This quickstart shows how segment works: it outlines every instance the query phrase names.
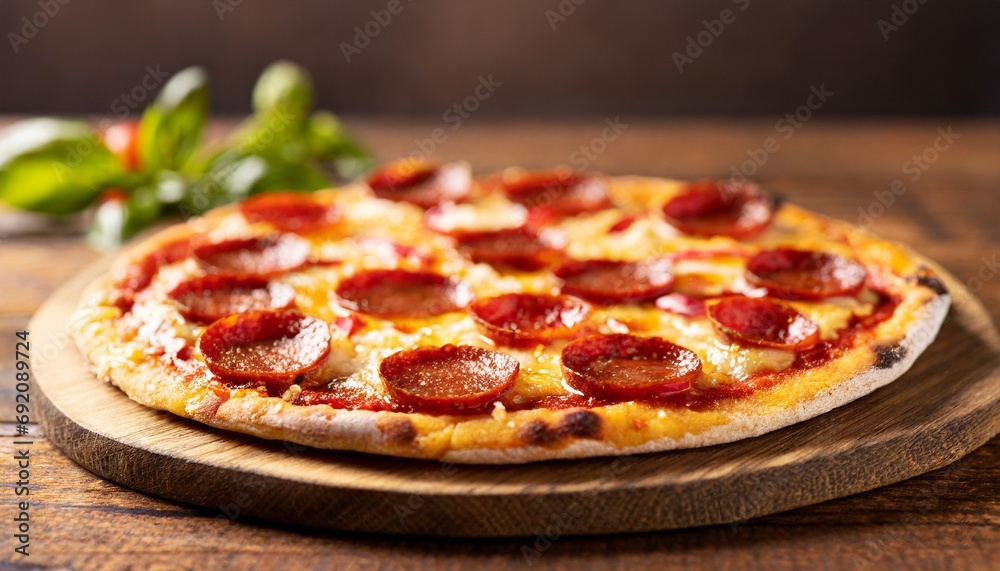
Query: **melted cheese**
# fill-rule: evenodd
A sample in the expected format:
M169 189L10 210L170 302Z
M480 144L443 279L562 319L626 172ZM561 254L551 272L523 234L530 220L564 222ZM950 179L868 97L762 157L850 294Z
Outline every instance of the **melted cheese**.
M471 231L492 231L511 228L517 228L525 223L528 213L525 207L508 201L498 194L491 194L481 199L475 204L448 204L439 206L428 216L433 217L436 228L444 232Z
M871 303L863 303L856 299L845 297L827 298L821 302L791 302L790 304L818 324L820 331L820 339L827 340L836 338L839 331L847 327L854 316L862 317L871 315L875 306Z
M427 230L423 211L415 206L373 198L365 188L353 187L328 195L345 213L342 222L321 235L311 237L315 258L340 263L314 266L277 278L296 289L296 306L303 312L329 322L349 313L337 304L335 291L340 280L360 270L381 268L425 268L461 278L478 298L513 292L559 293L559 281L548 272L502 273L488 265L470 263L451 248L451 239ZM729 292L763 296L744 281L744 259L732 253L756 251L762 245L795 245L837 251L847 246L826 244L794 227L777 224L755 245L722 238L701 239L679 235L659 214L660 206L678 187L675 182L617 178L611 192L624 208L564 220L556 226L569 239L568 254L577 259L605 258L634 260L689 250L719 252L714 258L683 259L676 264L676 291L711 296ZM757 373L784 370L796 360L794 351L736 346L717 333L707 317L687 318L643 305L595 306L589 320L599 331L661 336L695 352L703 361L702 387L738 383ZM324 372L341 378L341 382L372 395L384 394L377 368L383 359L399 350L452 343L498 349L465 312L458 312L432 318L389 321L363 315L366 326L349 340L335 336ZM134 308L141 339L162 341L163 330L174 330L178 338L193 344L204 327L186 322L164 292L198 271L195 262L188 260L162 269L146 296ZM498 348L515 356L522 366L511 399L515 402L576 392L563 381L559 356L565 341L532 350ZM796 308L817 322L823 339L832 339L856 316L870 315L878 298L863 295L858 298L833 298L818 302L793 302ZM449 224L468 229L493 229L515 226L524 220L524 209L493 194L473 205L451 206ZM235 212L218 221L193 221L193 225L218 240L267 233L266 225L249 225ZM643 213L627 230L609 235L608 228L633 211ZM123 357L140 359L143 355L124 352ZM507 414L498 407L493 416Z

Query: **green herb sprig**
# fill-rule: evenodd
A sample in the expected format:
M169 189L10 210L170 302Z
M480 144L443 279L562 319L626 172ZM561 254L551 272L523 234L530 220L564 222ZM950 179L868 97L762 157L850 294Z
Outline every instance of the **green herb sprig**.
M184 69L169 79L139 120L115 123L101 133L84 121L39 117L13 124L0 135L0 201L16 208L58 217L93 210L88 239L96 248L111 249L162 218L199 214L211 208L269 190L313 191L356 176L371 167L371 157L333 113L313 110L314 92L312 80L307 71L290 62L278 61L265 69L252 90L253 113L223 145L209 150L201 146L204 128L209 116L209 82L206 72L197 66Z

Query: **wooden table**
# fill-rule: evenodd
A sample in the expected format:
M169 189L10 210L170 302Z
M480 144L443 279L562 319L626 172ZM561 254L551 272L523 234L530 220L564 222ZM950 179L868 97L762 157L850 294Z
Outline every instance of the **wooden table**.
M425 566L450 569L544 567L571 569L629 567L739 569L758 567L783 569L996 568L1000 559L1000 438L944 469L888 487L802 509L727 526L638 535L557 538L529 563L522 553L522 546L536 547L535 538L469 541L348 535L244 521L235 505L209 510L184 508L101 480L66 459L48 443L38 427L33 427L30 559L13 554L14 479L13 443L13 339L42 301L64 280L98 257L76 234L20 231L0 240L0 337L10 344L0 354L0 437L0 469L4 509L0 516L4 567L202 569L219 567L389 569ZM480 172L516 163L534 168L566 163L614 174L635 173L692 178L731 175L734 167L750 174L769 189L811 209L856 222L864 211L877 233L909 243L940 262L982 298L997 322L1000 310L1000 121L927 120L898 122L810 121L791 133L775 130L775 120L666 122L622 117L617 134L600 118L570 122L488 121L473 117L453 131L453 123L360 119L349 122L383 159L418 152L438 160L467 159ZM907 190L893 194L889 186L898 178Z

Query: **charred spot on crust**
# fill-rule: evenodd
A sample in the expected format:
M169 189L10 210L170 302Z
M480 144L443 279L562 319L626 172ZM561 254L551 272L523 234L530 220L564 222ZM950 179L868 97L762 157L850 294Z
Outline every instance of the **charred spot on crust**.
M561 439L569 437L584 438L595 438L600 434L602 421L598 415L588 410L581 410L568 413L564 415L556 427L551 426L543 420L535 420L528 423L521 429L520 436L525 442L531 445L543 446L552 444Z
M948 289L940 279L932 275L918 276L917 283L920 285L930 289L939 295L944 295L949 293Z
M901 345L889 345L877 346L875 349L876 358L874 366L879 369L887 369L892 367L906 357L907 353L907 349Z
M559 428L559 432L570 436L582 438L594 438L598 436L601 430L601 418L596 414L588 410L581 410L566 414L561 421Z
M417 431L415 426L410 420L398 418L387 422L383 425L379 427L388 440L394 443L403 445L412 443L417 436Z
M918 285L928 288L940 296L948 294L949 291L943 282L935 274L931 269L924 266L922 266L914 277L915 280Z
M545 421L539 420L534 420L525 425L521 430L521 436L525 442L531 445L537 445L542 446L550 444L558 440L561 436L557 430L553 430Z

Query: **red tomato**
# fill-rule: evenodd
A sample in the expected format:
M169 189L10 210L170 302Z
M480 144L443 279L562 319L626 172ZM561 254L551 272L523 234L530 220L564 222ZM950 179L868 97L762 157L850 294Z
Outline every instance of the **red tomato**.
M136 171L141 169L138 149L139 121L122 121L111 125L104 133L104 145L117 156L126 170Z
M99 203L102 204L110 202L125 202L128 197L125 191L117 188L108 188L101 192L99 199Z

